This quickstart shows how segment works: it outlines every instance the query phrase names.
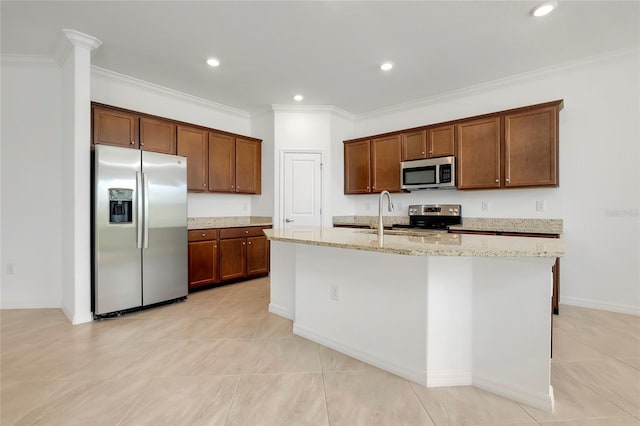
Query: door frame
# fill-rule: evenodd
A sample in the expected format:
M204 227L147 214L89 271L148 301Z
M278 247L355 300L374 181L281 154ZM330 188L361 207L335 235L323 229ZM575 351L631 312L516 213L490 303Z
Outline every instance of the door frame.
M279 197L278 222L277 227L280 228L280 227L284 228L285 208L285 154L319 154L321 163L320 178L320 206L321 212L320 214L321 226L324 226L325 211L325 196L324 192L325 188L325 174L324 172L326 164L325 160L327 157L325 151L312 149L280 149L279 168L279 176L281 177L279 180Z

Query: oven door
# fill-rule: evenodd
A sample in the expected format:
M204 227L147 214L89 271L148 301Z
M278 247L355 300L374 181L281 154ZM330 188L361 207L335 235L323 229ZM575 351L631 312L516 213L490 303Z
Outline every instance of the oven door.
M418 165L410 167L402 167L402 186L401 184L402 189L421 189L435 187L438 185L439 167L436 163L429 165Z

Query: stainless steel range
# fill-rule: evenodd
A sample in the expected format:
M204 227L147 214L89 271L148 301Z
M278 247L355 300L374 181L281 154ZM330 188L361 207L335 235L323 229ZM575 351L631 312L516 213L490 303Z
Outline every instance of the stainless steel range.
M408 229L431 230L439 230L446 231L452 225L457 225L462 223L461 205L453 204L434 204L432 205L410 205L408 209L409 220L409 224L399 224L393 225L393 229Z

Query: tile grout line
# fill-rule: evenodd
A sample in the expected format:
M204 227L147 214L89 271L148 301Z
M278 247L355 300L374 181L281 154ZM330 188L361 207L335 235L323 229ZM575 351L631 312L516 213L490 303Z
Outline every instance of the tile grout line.
M423 402L419 396L418 395L413 385L410 383L405 379L403 379L407 384L415 396L418 400L418 401L425 412L434 426L438 426L434 419L425 406Z
M322 380L324 398L325 402L325 409L327 416L327 424L331 426L331 420L329 411L328 406L328 401L326 391L325 373L321 355L320 354L320 345L318 344L317 343L316 348L317 352L320 363L320 372Z
M635 417L633 413L631 413L626 409L622 407L618 404L599 392L597 388L595 389L591 386L571 376L559 369L557 369L557 372L570 379L578 383L582 386L590 390L602 398L629 415L630 416ZM582 361L565 361L565 363L577 363ZM618 396L617 392L614 393Z

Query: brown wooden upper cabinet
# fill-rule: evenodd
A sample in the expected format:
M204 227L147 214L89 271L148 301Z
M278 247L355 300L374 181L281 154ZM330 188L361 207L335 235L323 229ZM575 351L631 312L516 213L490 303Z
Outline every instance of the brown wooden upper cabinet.
M436 127L431 127L427 129L427 158L433 158L437 157L450 156L455 154L455 126L454 124Z
M426 130L421 130L419 131L404 133L401 135L402 147L402 161L421 159L427 158L427 153Z
M176 124L171 121L142 116L139 121L140 135L140 149L148 151L170 154L177 154L176 143Z
M457 170L458 176L457 189L499 188L501 184L500 141L500 117L493 117L457 123Z
M402 156L401 139L400 134L396 135L369 140L348 142L344 142L345 186L345 194L376 193L386 190L393 192L400 192L400 164Z
M457 124L457 155L458 189L477 189L558 186L558 118L561 101L549 104L521 109L492 117L468 121Z
M133 148L139 148L139 130L138 115L128 113L116 110L97 107L93 107L93 143Z
M443 126L433 127L422 130L405 133L401 134L402 146L402 161L414 160L455 155L455 124Z
M371 149L369 140L363 140L365 141L347 142L344 143L344 194L350 194L371 193Z
M240 193L257 194L261 194L261 141L246 139L239 137L235 137L235 149L236 147L235 157L236 192Z
M216 133L209 133L209 192L223 192L257 194L261 194L261 145L260 141Z
M559 110L557 105L544 108L538 108L512 114L505 115L504 122L505 187L552 186L558 186L558 127L557 123Z
M207 175L208 169L208 131L203 129L192 127L179 125L177 128L177 154L182 156L187 157L187 189L190 191L208 191Z
M95 106L93 110L93 143L118 146L170 154L176 154L176 126L172 121L148 117L123 111Z

